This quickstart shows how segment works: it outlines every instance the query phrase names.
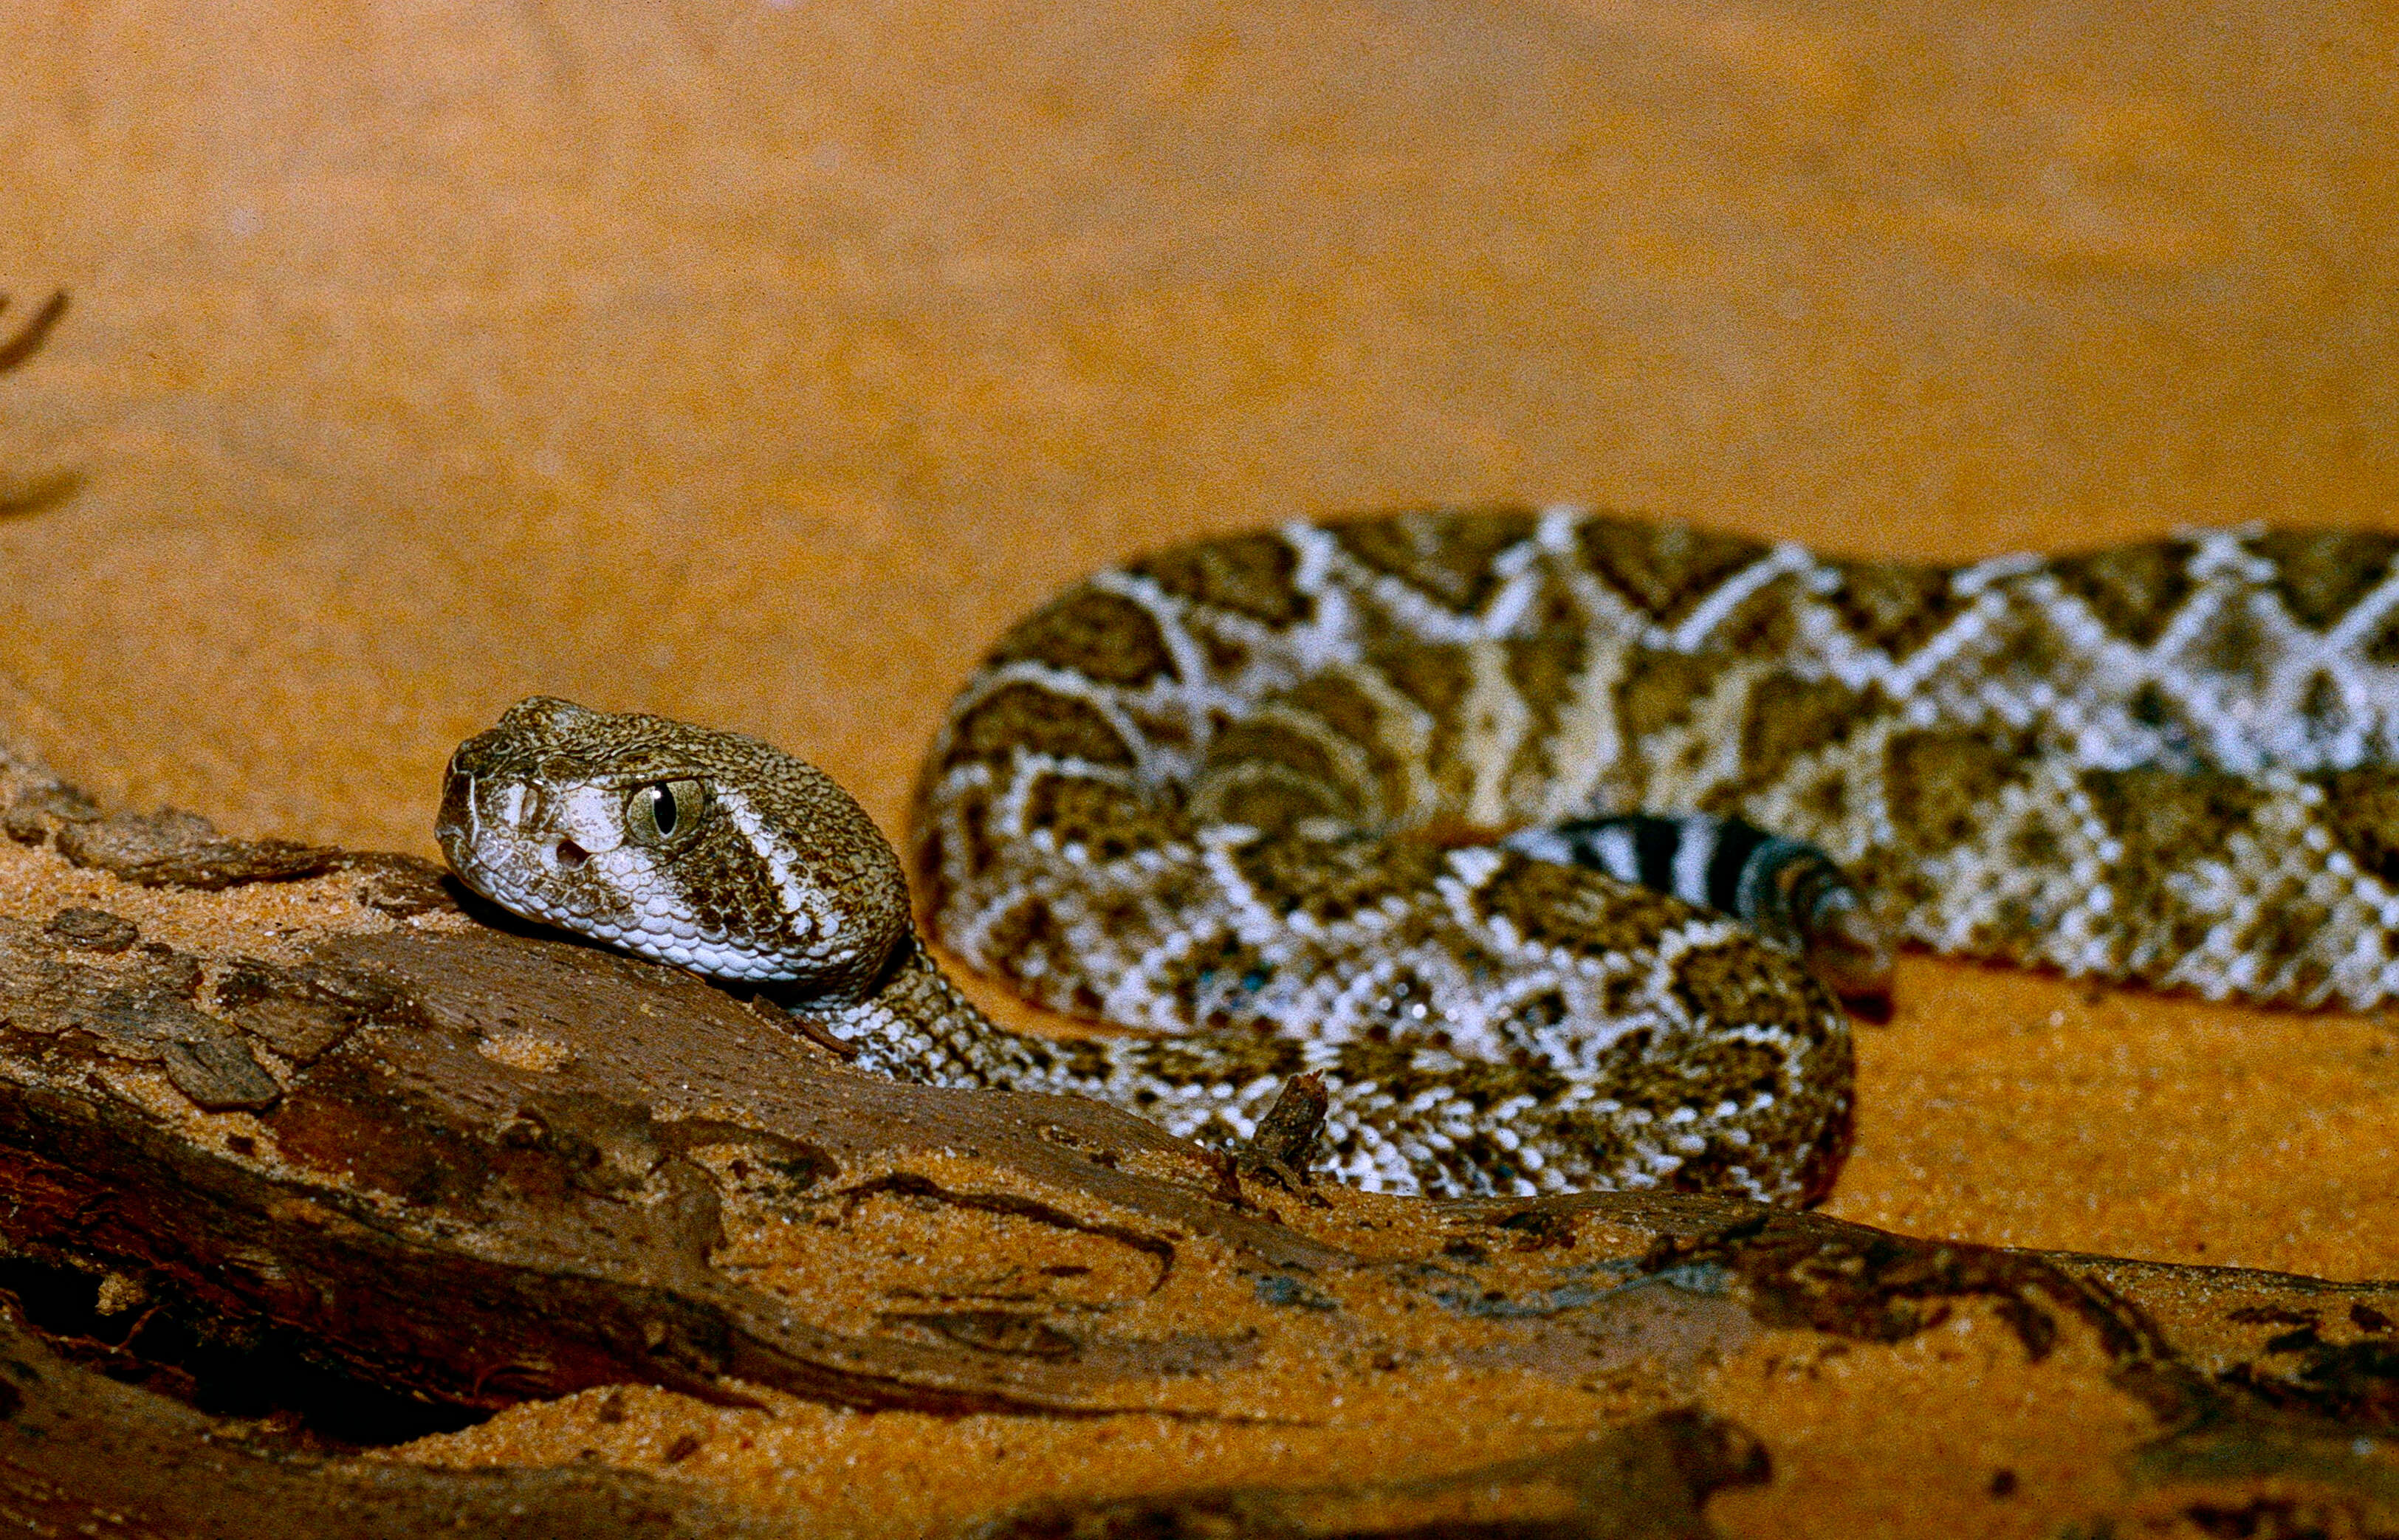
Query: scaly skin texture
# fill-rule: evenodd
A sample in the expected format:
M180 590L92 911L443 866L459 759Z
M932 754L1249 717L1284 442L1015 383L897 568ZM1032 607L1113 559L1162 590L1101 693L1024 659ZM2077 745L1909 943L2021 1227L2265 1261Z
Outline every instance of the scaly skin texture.
M946 943L1055 1005L1167 1025L1187 987L1150 981L1206 947L1193 906L1148 903L1175 862L1126 865L1117 851L1219 839L1227 823L1281 831L1327 825L1387 835L1548 826L1630 809L1736 817L1821 848L1860 881L1890 929L1936 950L2265 1001L2371 1006L2399 993L2392 925L2399 916L2399 590L2387 535L2220 534L2054 559L2006 558L1953 570L1829 559L1707 532L1557 511L1438 513L1288 529L1172 550L1089 580L1015 628L956 703L923 784L917 852L932 925ZM1216 928L1258 934L1254 913Z
M454 755L437 832L454 867L470 886L512 911L657 959L774 987L813 1027L847 1042L861 1067L915 1081L1082 1093L1145 1114L1180 1133L1221 1142L1249 1136L1288 1075L1319 1069L1330 1093L1326 1137L1341 1173L1389 1191L1509 1192L1657 1184L1804 1201L1827 1190L1847 1138L1850 1058L1840 1009L1794 958L1728 919L1593 873L1484 848L1389 854L1355 841L1333 853L1350 884L1336 893L1302 870L1284 879L1313 904L1320 956L1342 965L1382 938L1413 957L1449 960L1424 996L1346 1030L1274 1034L1252 1021L1178 1034L1063 1042L1008 1033L976 1010L941 973L910 927L898 859L848 797L814 769L755 740L652 717L602 713L539 697L518 705ZM644 842L626 810L661 786L696 786L669 840ZM1486 997L1471 1021L1433 1010L1479 988Z
M1013 628L954 704L921 783L914 850L923 912L945 944L1047 1005L1159 1034L1063 1045L1002 1033L951 990L909 931L861 814L819 776L762 744L673 723L530 702L461 750L445 821L443 843L468 881L515 910L708 970L788 979L804 1010L886 1073L934 1082L1083 1091L1203 1138L1246 1137L1285 1075L1321 1067L1334 1093L1327 1134L1340 1175L1388 1191L1478 1192L1660 1185L1806 1201L1830 1185L1849 1130L1851 1059L1839 1008L1791 952L1722 915L1568 862L1602 844L1582 820L1639 810L1747 822L1817 848L1853 875L1883 926L1934 949L2260 1000L2370 1006L2399 993L2399 832L2396 540L2355 534L2227 534L1949 570L1829 559L1701 531L1580 514L1497 509L1306 524L1172 549L1079 584ZM562 872L556 842L599 841L629 790L679 777L714 789L672 860L611 849ZM861 914L841 968L780 965L776 916L810 902Z

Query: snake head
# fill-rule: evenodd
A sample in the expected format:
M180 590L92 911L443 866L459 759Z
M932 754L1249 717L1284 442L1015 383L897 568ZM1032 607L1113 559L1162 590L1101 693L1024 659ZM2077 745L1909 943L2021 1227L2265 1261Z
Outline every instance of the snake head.
M644 956L722 979L789 985L810 998L862 998L910 930L907 893L897 857L861 808L821 771L759 740L649 715L596 711L553 697L534 697L510 708L493 727L461 743L449 763L435 832L451 865L465 885L510 912Z

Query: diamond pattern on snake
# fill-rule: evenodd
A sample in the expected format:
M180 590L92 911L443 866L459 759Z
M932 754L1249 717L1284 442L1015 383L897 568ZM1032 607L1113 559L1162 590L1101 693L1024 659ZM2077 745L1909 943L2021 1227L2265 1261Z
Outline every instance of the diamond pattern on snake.
M753 738L535 698L459 748L446 787L440 838L467 883L513 911L716 977L766 983L868 1069L913 1081L1083 1093L1218 1143L1246 1138L1290 1075L1322 1073L1333 1173L1383 1192L1524 1194L1599 1187L1717 1191L1802 1203L1828 1191L1850 1137L1852 1052L1840 996L1876 996L1894 942L2221 997L2368 1007L2399 994L2399 588L2391 536L2239 532L1948 568L1841 559L1695 528L1559 510L1446 510L1293 526L1170 548L1078 584L1010 629L952 705L920 781L911 850L924 931L1041 1004L1125 1030L1074 1042L1016 1034L990 1022L942 976L916 926L900 861L857 805L818 771Z

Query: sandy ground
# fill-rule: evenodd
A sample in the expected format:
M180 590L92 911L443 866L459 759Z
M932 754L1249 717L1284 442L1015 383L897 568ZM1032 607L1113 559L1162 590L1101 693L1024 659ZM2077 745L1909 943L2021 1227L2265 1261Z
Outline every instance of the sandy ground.
M453 743L534 690L757 732L823 763L894 831L941 704L1005 621L1073 575L1146 546L1302 513L1468 499L1610 504L1861 552L1951 559L2245 520L2398 529L2395 128L2388 34L2367 7L1691 4L989 6L750 4L305 6L19 4L0 14L0 289L75 296L47 351L0 388L0 492L63 468L85 478L74 496L0 519L0 723L113 805L195 807L234 830L428 852L433 778ZM2369 1277L2399 1269L2399 1037L2385 1020L2209 1006L1917 959L1903 966L1899 1018L1862 1035L1861 1141L1831 1211L1921 1234Z

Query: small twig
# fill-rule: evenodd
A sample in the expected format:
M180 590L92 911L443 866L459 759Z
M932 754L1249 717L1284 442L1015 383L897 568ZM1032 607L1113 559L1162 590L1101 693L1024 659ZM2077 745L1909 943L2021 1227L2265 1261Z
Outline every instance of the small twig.
M14 369L31 358L43 344L48 333L68 308L69 299L66 291L61 290L55 292L15 336L0 344L0 373ZM0 304L5 304L5 298L0 296Z
M1235 1159L1241 1171L1269 1180L1296 1195L1313 1184L1308 1170L1330 1103L1321 1072L1311 1071L1289 1078L1248 1141L1236 1152Z

